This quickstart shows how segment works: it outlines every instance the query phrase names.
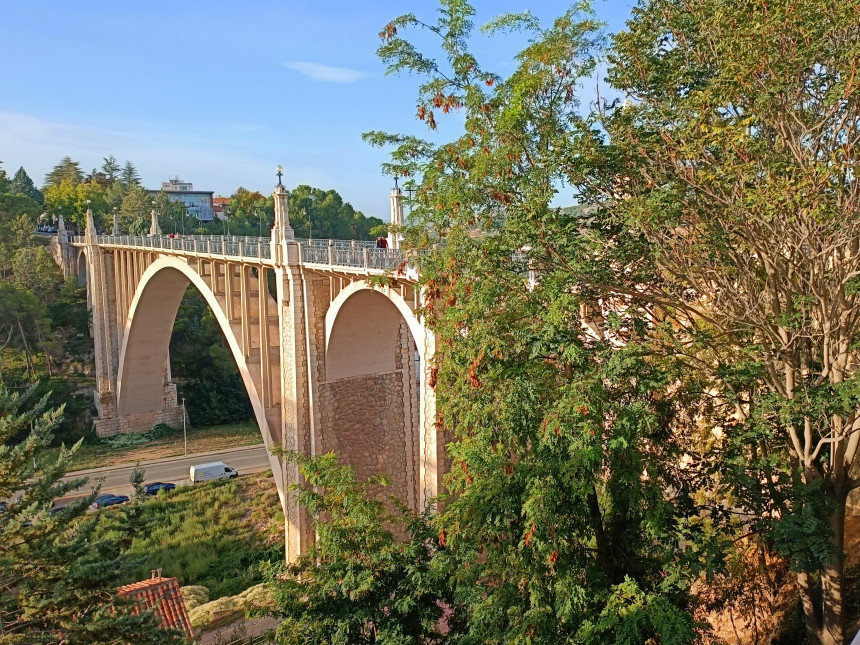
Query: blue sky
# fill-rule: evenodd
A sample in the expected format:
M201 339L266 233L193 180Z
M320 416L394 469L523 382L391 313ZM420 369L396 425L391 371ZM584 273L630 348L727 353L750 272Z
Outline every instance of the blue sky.
M0 158L10 175L22 164L38 186L55 163L67 154L80 161L85 172L100 165L107 155L134 162L148 188L176 175L201 189L227 195L240 186L268 194L275 183L274 165L283 164L288 188L303 183L326 189L333 188L363 213L388 219L388 194L392 181L378 169L387 154L360 141L364 131L420 132L414 119L417 78L387 76L375 53L380 29L391 18L410 11L429 22L434 19L437 4L384 0L367 3L327 0L312 2L226 1L140 2L45 0L0 0L3 36L0 40ZM564 11L569 4L552 0L475 0L477 25L500 13L529 9L547 22ZM504 76L523 42L513 38L481 39L476 44L483 66ZM612 32L623 27L634 0L596 0L596 10ZM456 120L440 128L454 136Z

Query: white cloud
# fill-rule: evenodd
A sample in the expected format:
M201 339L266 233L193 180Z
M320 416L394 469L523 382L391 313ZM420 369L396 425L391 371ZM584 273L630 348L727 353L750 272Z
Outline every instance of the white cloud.
M342 67L330 66L318 63L299 61L288 61L282 64L289 69L296 71L305 76L318 81L336 83L354 83L366 77L366 73L358 70Z

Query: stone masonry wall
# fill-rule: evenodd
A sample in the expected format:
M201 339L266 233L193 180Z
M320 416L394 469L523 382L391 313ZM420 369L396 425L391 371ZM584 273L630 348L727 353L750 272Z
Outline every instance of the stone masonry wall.
M183 410L181 406L177 406L163 409L159 411L102 419L94 419L94 426L98 437L109 437L121 433L133 432L140 433L147 431L155 425L162 423L174 428L181 428L183 420Z
M407 453L403 399L403 378L402 369L391 372L347 378L320 384L320 406L322 426L322 452L335 451L343 462L354 466L360 480L372 475L387 474L392 482L385 492L395 495L405 503L411 496L407 490L415 487L414 468L407 469L407 459L411 464L413 457ZM409 478L408 469L414 473Z

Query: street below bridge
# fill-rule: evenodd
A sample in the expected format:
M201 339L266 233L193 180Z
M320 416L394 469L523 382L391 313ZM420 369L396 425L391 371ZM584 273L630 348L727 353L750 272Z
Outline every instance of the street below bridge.
M145 470L145 483L162 482L179 484L188 480L190 467L197 464L221 461L236 469L241 477L271 469L264 445L259 445L198 453L192 455L141 462L140 464ZM81 489L56 502L61 507L73 499L89 493L93 486L103 477L105 478L102 488L102 492L124 495L130 495L133 489L128 481L136 464L130 463L68 473L64 481L85 477L90 479Z

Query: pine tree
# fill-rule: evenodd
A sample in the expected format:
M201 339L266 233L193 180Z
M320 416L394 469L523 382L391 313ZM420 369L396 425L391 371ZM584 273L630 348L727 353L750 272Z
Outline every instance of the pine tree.
M103 163L101 167L101 171L109 182L113 184L119 177L122 169L114 156L110 155L109 157L103 159Z
M137 170L133 163L127 160L122 169L120 177L120 181L127 187L134 185L140 186L140 178Z
M61 417L62 410L46 410L47 396L33 403L35 387L23 393L12 393L0 384L0 497L9 501L0 516L0 644L73 643L161 643L180 642L176 634L162 630L151 612L135 613L130 603L115 596L125 568L124 551L128 549L140 522L139 495L131 506L114 513L85 515L98 490L59 510L52 509L53 500L79 488L86 480L61 481L71 457L79 444L68 450L62 448L57 458L35 466L38 455L51 441L52 431ZM142 476L139 472L133 480L138 490ZM103 538L105 525L109 527L112 538Z
M63 180L68 180L74 185L82 183L84 175L79 162L72 160L70 156L66 156L46 175L44 187L59 186Z
M26 195L40 204L44 202L42 193L35 187L34 183L22 166L18 170L13 177L10 192Z
M10 191L11 183L5 170L2 166L3 161L0 161L0 195L3 195Z

